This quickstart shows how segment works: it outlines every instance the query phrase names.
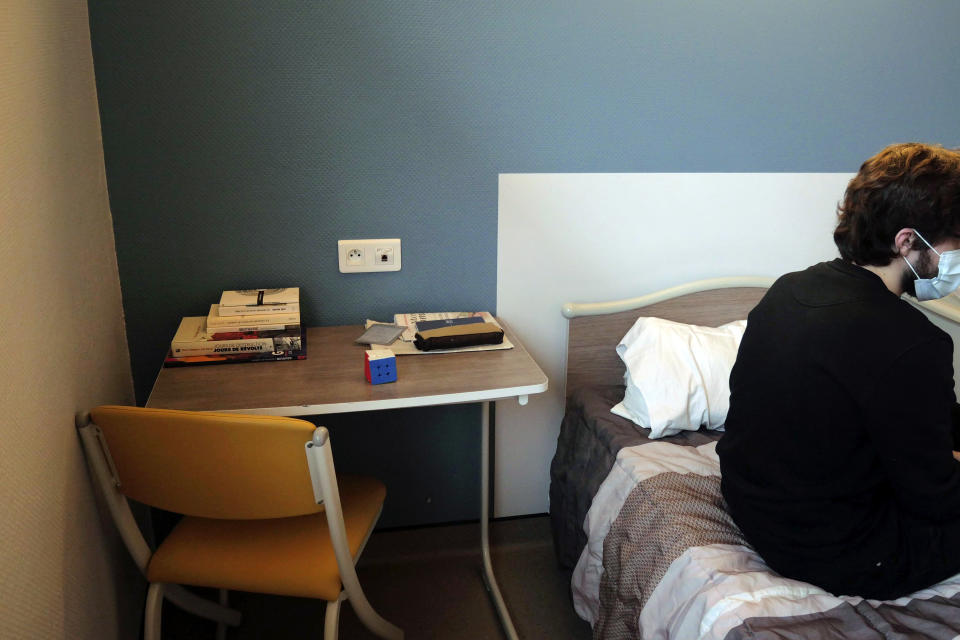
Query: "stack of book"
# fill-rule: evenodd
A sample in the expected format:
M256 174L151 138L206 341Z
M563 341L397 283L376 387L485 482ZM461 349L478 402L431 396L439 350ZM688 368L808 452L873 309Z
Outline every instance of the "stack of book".
M189 316L182 319L164 362L165 366L179 366L306 359L306 339L301 325L298 288L223 291L219 304L212 304L207 316Z

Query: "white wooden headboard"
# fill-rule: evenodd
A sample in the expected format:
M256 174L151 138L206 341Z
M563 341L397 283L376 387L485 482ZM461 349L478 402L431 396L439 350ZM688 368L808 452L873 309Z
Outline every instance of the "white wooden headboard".
M504 318L550 379L550 390L532 397L525 408L508 401L496 403L494 514L498 517L546 512L550 465L564 409L567 321L559 311L566 301L620 300L694 281L735 274L756 274L769 279L837 256L832 239L837 204L852 173L628 174L502 174L499 179L497 279L497 314ZM960 332L955 329L960 305L941 316L928 305L923 308L960 343Z

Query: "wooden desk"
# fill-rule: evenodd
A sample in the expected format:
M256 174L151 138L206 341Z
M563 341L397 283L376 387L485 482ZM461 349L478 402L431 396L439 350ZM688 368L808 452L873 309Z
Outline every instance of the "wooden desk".
M528 395L546 391L548 384L546 376L512 332L498 318L514 348L494 351L397 356L398 382L377 385L368 384L363 375L364 347L353 342L363 331L362 325L306 328L308 359L297 361L162 368L146 405L153 408L212 411L291 416L302 416L477 402L482 403L481 490L481 551L484 577L507 637L514 640L517 636L495 579L490 560L488 531L489 513L489 401L516 397L525 405Z

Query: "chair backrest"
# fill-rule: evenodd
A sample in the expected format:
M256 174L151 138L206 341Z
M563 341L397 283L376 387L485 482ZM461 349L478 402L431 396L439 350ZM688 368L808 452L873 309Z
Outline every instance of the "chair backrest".
M167 410L119 406L101 406L90 411L91 420L103 432L109 462L113 465L119 490L127 497L152 506L183 514L208 518L251 519L287 517L319 512L323 507L317 504L304 450L316 427L312 423L294 418Z

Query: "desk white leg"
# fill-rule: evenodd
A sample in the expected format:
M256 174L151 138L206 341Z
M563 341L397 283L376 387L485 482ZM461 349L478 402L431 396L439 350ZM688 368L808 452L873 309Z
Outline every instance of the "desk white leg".
M510 640L519 640L495 578L491 562L488 527L489 523L489 440L490 431L489 416L490 407L488 401L482 403L482 434L481 477L481 539L483 570L483 578L498 615L506 637Z

